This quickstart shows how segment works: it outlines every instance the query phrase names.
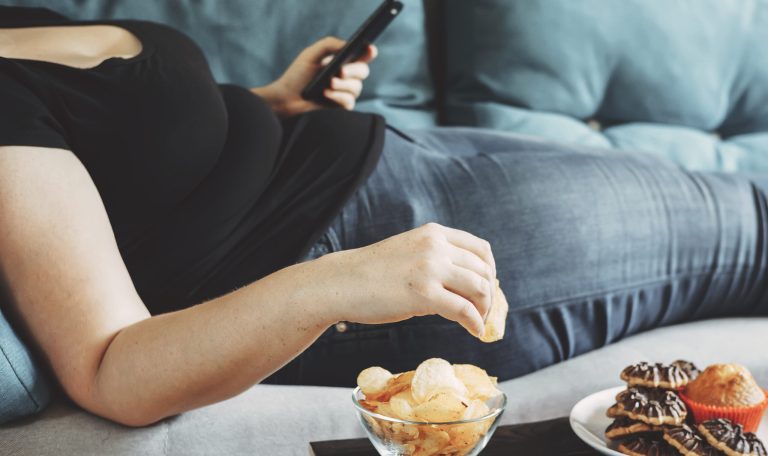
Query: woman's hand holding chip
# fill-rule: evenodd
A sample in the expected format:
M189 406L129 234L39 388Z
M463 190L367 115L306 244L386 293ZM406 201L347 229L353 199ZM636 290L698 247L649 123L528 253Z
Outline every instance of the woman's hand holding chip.
M492 251L488 242L466 232L431 223L366 247L333 253L318 260L327 285L327 300L333 320L373 324L390 323L418 316L437 314L459 323L475 336L482 336L485 317L490 310L496 285L496 270Z

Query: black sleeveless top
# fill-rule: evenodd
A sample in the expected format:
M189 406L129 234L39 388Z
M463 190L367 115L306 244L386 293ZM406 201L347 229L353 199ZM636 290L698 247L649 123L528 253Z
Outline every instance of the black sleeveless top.
M192 305L231 291L295 262L319 237L346 200L370 174L381 152L385 123L379 116L329 109L305 114L280 122L265 102L242 87L216 84L201 50L185 35L169 27L155 23L129 20L92 22L72 21L48 10L32 8L0 7L0 27L103 24L119 26L133 33L144 45L140 54L130 59L111 58L88 70L48 62L0 58L0 145L25 145L67 149L74 153L88 170L104 202L121 252L135 285L151 312L160 313Z

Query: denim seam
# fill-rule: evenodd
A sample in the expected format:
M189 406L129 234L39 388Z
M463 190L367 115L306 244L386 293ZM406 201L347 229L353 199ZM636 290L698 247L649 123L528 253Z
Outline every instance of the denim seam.
M672 275L662 279L655 279L637 282L620 287L595 291L581 295L575 296L540 304L510 310L510 313L515 313L528 311L534 309L545 309L564 304L577 300L622 290L637 288L646 285L668 282L684 278L697 277L713 273L713 277L732 273L740 269L755 268L752 266L743 265L741 266L735 266L727 268L721 268L717 271L706 271L690 273L683 275ZM762 266L756 269L763 272L766 268Z
M10 368L17 380L24 390L31 401L34 403L36 410L40 410L40 405L33 395L30 390L25 383L24 383L9 357L6 353L4 348L0 344L0 351L10 367Z

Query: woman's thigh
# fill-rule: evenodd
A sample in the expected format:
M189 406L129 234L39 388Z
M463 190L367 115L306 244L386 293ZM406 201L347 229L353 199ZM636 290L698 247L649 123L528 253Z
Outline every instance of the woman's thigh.
M371 362L392 362L394 369L411 368L430 355L446 357L452 362L475 362L503 378L515 377L650 328L699 318L767 312L764 298L766 261L766 203L764 194L748 179L733 175L686 172L672 163L638 153L578 149L510 135L466 129L409 132L415 143L390 132L380 164L364 187L350 201L329 230L328 239L333 249L348 249L366 245L431 221L471 232L492 242L499 278L510 304L506 339L487 346L476 341L450 322L431 317L378 329L353 325L349 334L330 334L322 342L327 344L323 357L337 352L352 356L365 347L355 368ZM362 343L377 330L378 342Z

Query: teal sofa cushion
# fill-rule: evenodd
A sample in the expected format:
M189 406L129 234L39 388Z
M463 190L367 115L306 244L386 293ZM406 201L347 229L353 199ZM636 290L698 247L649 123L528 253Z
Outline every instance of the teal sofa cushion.
M768 129L768 28L768 1L762 0L514 0L443 0L446 57L445 120L449 125L477 126L533 134L572 143L637 149L666 156L694 169L737 170L768 169L765 133Z
M50 387L42 373L34 363L30 352L18 337L0 310L0 424L32 414L41 410L48 404L50 397Z
M252 87L263 85L276 79L301 50L324 36L332 35L347 39L379 4L382 0L329 0L317 1L293 0L193 0L159 1L115 0L0 0L3 4L23 6L44 6L74 19L134 18L166 23L187 33L203 48L217 80ZM381 50L380 58L373 63L371 76L367 82L357 110L383 114L391 124L406 127L426 127L435 125L434 96L428 62L424 7L421 0L403 0L406 6L404 12L381 36L377 43Z

